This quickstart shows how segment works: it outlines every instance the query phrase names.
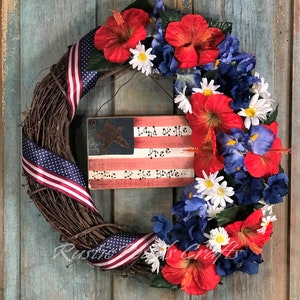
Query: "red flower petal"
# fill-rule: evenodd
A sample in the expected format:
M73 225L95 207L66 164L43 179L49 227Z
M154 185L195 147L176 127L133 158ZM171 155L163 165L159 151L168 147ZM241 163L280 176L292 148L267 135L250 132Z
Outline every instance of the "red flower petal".
M94 39L95 47L100 50L103 50L105 59L115 63L120 63L124 62L129 59L131 54L129 50L131 48L135 48L138 43L146 38L146 31L145 27L149 21L149 15L141 9L130 9L120 13L123 22L118 24L117 23L113 16L108 18L106 24L98 29L95 34Z
M259 177L270 176L279 173L279 165L281 160L282 152L281 145L281 141L279 138L275 138L271 148L267 153L263 155L255 154L251 152L247 153L244 160L245 166L250 174L254 177L261 178Z
M228 234L230 238L229 244L225 246L222 250L222 254L228 257L232 256L237 250L248 247L255 253L257 254L261 253L261 251L265 243L269 240L272 233L272 229L273 227L272 222L268 225L264 234L257 231L261 226L261 222L263 215L262 210L260 209L255 211L250 215L243 221L237 221L233 223L226 226L225 229Z
M217 46L225 37L224 33L218 28L209 28L207 23L203 17L199 15L195 15L187 14L178 22L170 22L167 27L165 37L167 42L175 48L175 56L179 62L179 68L188 68L206 64L215 61L219 53Z

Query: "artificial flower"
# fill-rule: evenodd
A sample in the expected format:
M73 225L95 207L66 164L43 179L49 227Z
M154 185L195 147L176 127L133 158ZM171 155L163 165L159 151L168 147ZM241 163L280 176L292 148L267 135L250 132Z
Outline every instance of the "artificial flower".
M185 221L191 218L191 217L198 216L201 218L205 218L207 215L206 210L207 212L207 205L206 201L199 197L195 197L195 196L186 200L185 199L185 204L184 209L187 214L187 215L183 220Z
M175 48L175 56L179 62L179 68L191 68L197 66L201 66L215 61L219 54L218 45L225 37L224 33L218 28L209 27L205 19L199 15L188 14L188 15L183 16L181 20L177 22L170 22L166 29L165 38L168 43Z
M255 94L259 94L259 96L273 103L275 101L271 99L270 98L271 94L268 91L268 83L265 83L265 81L263 77L260 78L259 73L255 72L255 75L253 75L259 79L259 81L253 84L251 88L251 92Z
M131 64L134 70L136 68L147 76L147 75L151 74L153 63L151 62L156 56L152 54L150 54L152 50L152 48L147 48L149 49L145 50L145 46L143 44L139 43L136 47L135 49L130 49L130 51L133 55L132 59L128 63Z
M243 121L241 117L237 115L234 111L230 106L231 99L223 94L216 94L206 97L200 93L196 93L190 96L190 101L192 106L193 112L192 114L187 113L186 117L189 122L192 129L192 139L193 135L200 136L204 141L204 142L212 140L212 132L217 132L219 131L227 133L232 128L244 129Z
M252 124L254 127L255 125L259 125L259 123L267 119L267 114L272 111L272 108L268 102L264 99L259 99L259 94L255 94L251 99L249 105L249 107L245 108L243 108L237 113L241 116L245 117L245 126L248 130Z
M281 159L283 149L282 149L281 145L281 141L279 138L275 138L273 143L269 151L263 155L256 154L250 151L246 154L245 159L245 166L247 170L252 176L257 178L265 176L269 176L277 174L279 171L279 167Z
M175 222L173 229L171 233L171 242L175 244L181 250L196 250L199 246L199 245L204 243L207 239L204 234L205 233L205 229L207 225L207 218L201 218L197 216L184 220Z
M153 216L151 220L152 222L156 222L155 223L153 227L153 231L162 239L167 242L169 242L168 234L170 233L173 227L172 222L168 219L162 214L157 215L159 216Z
M216 218L218 213L222 212L225 208L220 206L219 207L215 207L211 205L209 205L207 209L207 212L208 220L212 220Z
M197 183L198 184L194 186L198 189L198 191L201 193L207 196L208 195L213 195L216 191L220 185L220 181L224 179L224 177L222 176L218 176L218 172L212 173L211 173L207 175L205 171L203 170L202 172L203 178L197 177L196 179Z
M268 178L267 185L266 189L263 192L263 196L265 203L270 204L277 204L283 201L282 197L284 197L288 192L288 176L284 173L280 173L271 176Z
M256 178L252 177L249 173L242 170L240 170L234 174L234 178L236 183L235 188L235 196L237 199L238 204L244 206L258 203L261 199L264 188L265 187L262 179L260 178Z
M130 49L136 47L138 43L146 38L146 31L145 27L149 21L149 15L141 9L132 8L119 13L119 17L111 16L108 18L106 24L102 26L96 31L94 39L95 47L99 50L103 50L105 59L111 62L118 63L122 63L128 60L131 54Z
M269 215L264 217L263 216L261 224L261 228L257 229L258 232L264 234L265 234L265 232L271 221L272 222L273 222L277 220L276 216L274 215Z
M250 275L252 275L258 272L259 264L263 263L262 255L253 253L249 247L244 250L240 250L235 253L233 257L228 257L222 256L216 261L218 275L226 277L230 275L236 271L241 271Z
M274 141L275 135L270 129L265 126L261 126L259 125L257 126L251 126L249 134L248 145L250 149L253 153L262 155L269 151Z
M207 142L202 144L198 144L194 149L195 155L194 159L194 163L193 165L196 176L201 176L202 171L204 171L208 173L214 173L223 169L224 167L224 157L217 151L216 140L214 132L212 132L211 136L212 140L211 142ZM197 137L196 133L195 135L192 135L192 139L195 141L195 137ZM200 138L199 136L199 140L200 142Z
M264 216L262 210L258 209L251 214L243 221L237 221L230 224L225 227L225 229L228 234L230 238L230 242L222 249L222 254L231 258L237 250L242 249L248 247L256 254L260 254L265 243L269 240L272 233L272 222L269 223L264 233L257 232L257 229L261 228L261 223Z
M229 198L234 195L234 192L233 187L227 186L227 182L225 181L223 181L217 188L214 194L210 194L205 197L205 200L209 200L215 208L216 207L220 206L224 208L225 208L227 204L225 203L233 203L233 199Z
M175 97L174 101L177 105L178 103L178 108L182 110L185 113L189 112L191 115L192 111L192 107L189 101L185 95L186 90L187 86L186 85L183 89L183 91L181 92L178 91L178 95Z
M165 258L166 253L169 246L165 241L159 238L156 238L154 242L150 247L150 250L160 259L164 260Z
M198 249L194 251L181 251L174 245L168 249L166 260L166 265L162 269L162 276L170 283L175 284L179 284L186 293L194 295L201 295L215 288L218 284L220 280L220 276L216 272L216 268L214 264L215 256L212 251L203 245L200 245Z
M207 97L212 95L215 94L221 94L216 90L221 86L219 85L214 85L214 80L212 80L208 83L207 77L206 79L205 76L200 83L201 87L202 88L193 88L193 92L196 93L201 93L205 96Z
M153 253L150 249L149 251L145 251L141 257L143 259L144 259L147 264L151 265L151 272L157 272L157 274L159 273L160 269L160 262L158 258L155 253Z
M229 243L229 237L226 231L223 227L220 227L210 230L209 234L206 234L204 235L208 238L207 245L214 253L221 253L221 248Z

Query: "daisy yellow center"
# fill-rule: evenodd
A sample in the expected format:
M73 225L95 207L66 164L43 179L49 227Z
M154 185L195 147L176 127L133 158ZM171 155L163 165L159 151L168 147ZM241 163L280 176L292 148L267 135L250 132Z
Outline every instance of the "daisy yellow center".
M229 146L234 146L236 144L236 140L232 139L233 140L230 140L225 144Z
M245 109L245 113L247 117L254 117L256 113L256 110L252 107L248 107L250 108Z
M225 240L224 236L220 234L218 235L217 235L215 239L217 243L222 244Z
M206 180L205 182L205 186L208 188L212 188L214 185L214 183L210 180Z
M224 196L224 194L225 194L223 189L222 188L218 188L217 191L218 196Z
M211 89L207 88L206 87L203 91L203 95L206 97L208 97L212 95L213 93Z
M140 61L145 62L147 60L147 56L144 52L140 52L142 53L139 53L138 58Z
M264 225L266 228L270 223L270 221L266 221Z

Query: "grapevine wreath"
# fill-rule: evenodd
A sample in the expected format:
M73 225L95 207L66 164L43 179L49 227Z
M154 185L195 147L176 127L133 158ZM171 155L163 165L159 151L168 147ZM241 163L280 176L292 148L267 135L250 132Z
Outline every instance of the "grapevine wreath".
M277 220L272 211L272 205L282 202L288 190L288 177L280 166L282 153L287 152L277 134L278 125L276 119L278 108L268 92L268 83L254 71L256 61L254 55L239 51L239 40L231 32L231 23L204 19L201 15L189 14L166 8L161 0L156 0L152 8L147 2L138 0L121 12L114 11L104 25L91 31L76 44L51 68L49 73L36 87L31 107L27 112L23 125L22 154L23 169L28 181L28 192L41 213L61 235L64 241L71 243L84 254L88 262L105 270L116 269L123 273L142 274L151 278L151 285L157 287L182 288L187 294L200 295L216 288L222 278L239 271L254 275L263 261L262 248L271 237L273 221ZM153 232L145 234L128 232L121 226L106 222L94 205L84 177L73 159L69 144L68 130L80 99L95 86L97 80L129 69L136 69L148 76L174 76L174 101L185 114L192 131L191 137L194 155L195 179L185 187L179 199L171 209L173 221L161 214L153 217Z

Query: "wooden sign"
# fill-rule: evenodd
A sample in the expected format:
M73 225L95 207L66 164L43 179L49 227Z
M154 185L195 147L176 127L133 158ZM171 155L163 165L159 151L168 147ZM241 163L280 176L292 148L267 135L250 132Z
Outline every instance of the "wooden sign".
M89 188L94 189L142 188L159 187L166 187L185 186L194 180L193 161L194 153L190 150L192 146L191 141L191 130L184 116L141 116L137 117L116 117L92 118L88 119L88 166Z

